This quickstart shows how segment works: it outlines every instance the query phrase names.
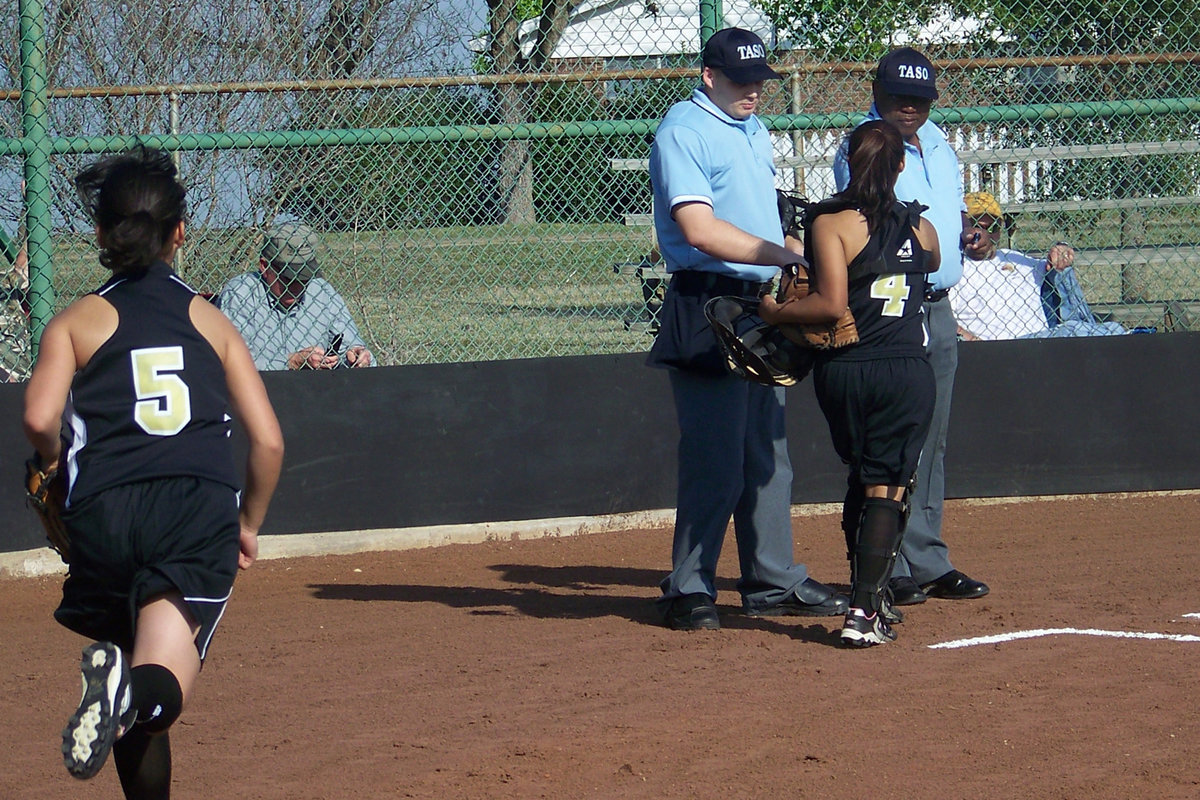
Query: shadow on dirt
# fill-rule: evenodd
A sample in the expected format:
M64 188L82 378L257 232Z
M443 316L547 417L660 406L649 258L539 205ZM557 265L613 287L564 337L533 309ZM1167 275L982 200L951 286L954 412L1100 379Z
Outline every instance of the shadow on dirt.
M507 583L522 585L503 588L398 584L313 584L308 587L316 599L369 602L437 603L481 615L517 614L544 619L585 619L615 616L645 625L662 626L662 619L654 601L662 571L626 567L579 565L549 567L536 565L499 564L490 566ZM775 632L800 640L836 646L841 618L828 618L828 627L810 618L786 617L755 618L742 615L740 605L718 604L722 625L725 630L762 630ZM731 579L718 579L717 588L723 595L736 597L736 582ZM609 593L613 586L644 588L643 597Z

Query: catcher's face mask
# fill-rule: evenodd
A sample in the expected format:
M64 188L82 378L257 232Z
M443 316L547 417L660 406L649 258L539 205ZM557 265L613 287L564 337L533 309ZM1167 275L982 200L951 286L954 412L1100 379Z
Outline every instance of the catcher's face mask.
M801 380L811 371L815 358L813 351L797 344L786 337L775 327L763 321L757 314L758 302L736 297L723 296L713 298L705 304L705 313L716 335L731 371L748 380L770 386L790 386Z

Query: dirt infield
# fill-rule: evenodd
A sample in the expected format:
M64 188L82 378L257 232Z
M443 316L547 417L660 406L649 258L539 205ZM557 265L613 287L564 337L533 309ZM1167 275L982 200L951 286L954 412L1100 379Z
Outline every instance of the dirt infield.
M985 599L912 606L895 645L851 652L836 645L840 620L750 619L737 614L736 555L730 540L721 563L721 632L676 633L657 625L651 602L668 561L669 529L260 562L240 578L191 706L173 730L176 799L566 798L1194 798L1200 796L1200 715L1196 714L1200 621L1200 556L1195 539L1200 493L986 504L948 503L947 530L956 566L993 586ZM77 697L80 638L52 623L60 578L0 580L5 619L0 647L0 719L6 724L0 799L49 800L86 796L60 765L58 734ZM835 517L824 515L795 519L797 554L819 579L845 585L847 570ZM120 793L110 764L89 787L88 798L118 798ZM938 650L930 646L1005 633L1010 640ZM1161 638L1117 638L1118 631L1168 635Z

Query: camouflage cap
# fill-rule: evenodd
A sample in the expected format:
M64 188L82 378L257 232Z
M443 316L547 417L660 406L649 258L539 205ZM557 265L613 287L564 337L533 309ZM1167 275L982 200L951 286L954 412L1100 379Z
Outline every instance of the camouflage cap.
M316 233L309 226L296 222L285 222L274 226L265 233L261 256L283 280L307 282L318 273L317 252L319 241Z

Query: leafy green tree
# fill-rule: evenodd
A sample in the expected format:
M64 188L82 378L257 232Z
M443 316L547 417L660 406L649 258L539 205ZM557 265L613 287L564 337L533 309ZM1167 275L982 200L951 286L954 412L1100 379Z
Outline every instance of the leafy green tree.
M989 20L1000 37L1023 55L1054 55L1183 51L1195 48L1198 25L1195 0L953 0L949 5L958 16L972 16Z
M872 61L883 55L903 34L914 39L923 22L947 5L943 0L876 0L870 3L848 4L842 0L754 0L754 5L766 14L776 27L780 39L789 41L793 47L810 51L815 59Z
M954 12L987 20L992 36L979 46L1029 59L1032 65L1047 57L1091 55L1193 52L1200 46L1200 23L1192 0L958 0L953 4ZM1132 60L1127 64L1098 64L1045 69L1045 80L1025 82L1019 102L1034 103L1110 102L1194 96L1195 67ZM1090 199L1189 194L1198 181L1195 159L1175 156L1147 156L1136 158L1064 159L1053 161L1047 174L1045 199ZM1190 139L1195 135L1196 120L1191 115L1139 115L1117 114L1102 118L1086 118L1065 126L1056 120L1034 122L1022 135L1030 138L1015 145L1082 145Z
M829 61L834 71L839 60L872 61L898 41L912 42L936 57L981 58L1000 56L1027 60L1027 66L955 73L942 100L965 105L995 105L1102 102L1195 96L1195 67L1132 59L1126 64L1047 65L1048 58L1119 54L1186 53L1200 49L1200 20L1194 0L885 0L852 9L837 0L753 0L777 26L780 39L808 52L810 59ZM1194 159L1175 156L1149 156L1138 158L1053 159L1038 183L1047 199L1086 199L1191 193L1198 178ZM1053 147L1194 138L1197 125L1193 115L1148 115L1112 114L1102 118L1079 118L1064 126L1058 118L991 127L986 134L996 147ZM949 21L936 40L921 31L921 23L940 17Z

